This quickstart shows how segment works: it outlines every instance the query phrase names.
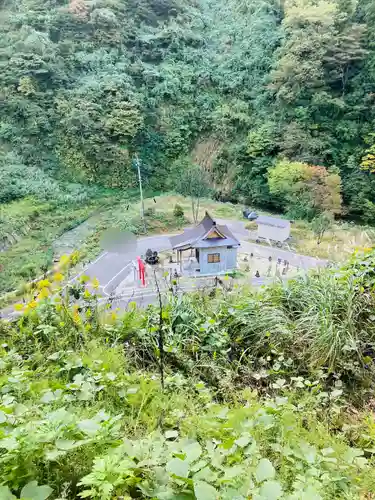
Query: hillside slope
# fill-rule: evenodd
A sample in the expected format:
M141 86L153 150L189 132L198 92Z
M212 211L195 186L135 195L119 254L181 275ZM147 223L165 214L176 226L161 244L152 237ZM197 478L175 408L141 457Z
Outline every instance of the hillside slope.
M39 303L32 299L19 307L24 315L14 324L0 322L0 498L110 500L115 498L217 500L247 499L267 500L372 499L375 488L375 428L373 392L375 379L374 282L374 251L354 257L341 271L325 271L258 291L225 288L171 299L160 313L156 306L139 312L131 303L125 315L98 308L97 297L85 289L84 279L70 294L55 298L62 275L38 283Z
M142 160L142 174L146 184L155 189L173 188L173 161L190 154L210 170L217 194L233 199L244 197L249 203L276 206L278 201L268 193L267 172L279 156L336 169L342 177L344 201L349 215L372 221L374 217L373 163L372 156L374 124L373 99L375 92L374 52L375 14L372 2L289 0L282 5L274 0L230 1L215 0L182 1L82 0L8 0L1 3L0 72L1 101L0 170L3 181L0 191L0 201L5 202L27 195L54 197L59 189L69 194L74 188L71 183L94 183L110 187L130 187L137 181L131 159L136 151ZM23 172L28 173L26 184Z

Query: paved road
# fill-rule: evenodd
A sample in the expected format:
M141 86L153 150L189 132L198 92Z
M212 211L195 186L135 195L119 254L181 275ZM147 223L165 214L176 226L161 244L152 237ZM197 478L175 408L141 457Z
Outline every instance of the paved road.
M138 255L144 255L147 249L150 248L159 252L171 249L169 238L172 235L167 234L142 238L137 241L137 249L129 255L119 254L108 252L103 253L82 272L92 278L96 277L99 281L102 289L107 295L114 291L119 284L125 279L132 270L132 260ZM327 262L323 260L294 253L294 252L274 247L259 245L245 240L249 237L249 231L245 228L246 222L217 219L218 224L226 224L237 238L241 241L241 251L258 257L267 258L271 256L273 260L280 259L289 261L292 266L306 269L325 266Z
M121 254L110 252L104 252L70 281L73 282L78 279L80 275L84 274L92 278L98 278L100 285L101 293L105 296L109 297L123 280L132 272L132 261L139 255L144 255L148 247L159 252L171 249L169 238L171 234L165 234L138 239L136 249L126 254ZM275 247L263 246L247 241L250 232L245 228L246 222L221 219L217 219L218 224L226 224L241 243L241 251L258 257L267 258L287 260L293 266L308 270L315 267L324 267L328 261L302 255ZM157 297L153 289L137 293L133 298L131 295L118 297L113 306L125 309L129 301L134 301L139 305L145 306L156 301ZM12 317L14 313L13 308L1 311L3 318ZM257 287L265 282L263 278L258 279L254 278L251 283ZM193 285L184 291L196 290L197 286Z
M113 292L116 288L132 271L132 262L137 256L141 256L145 254L148 248L159 252L171 248L169 237L171 235L160 235L141 238L137 241L137 247L128 253L124 254L109 252L104 252L84 269L79 275L72 279L73 283L80 275L84 274L88 276L92 279L97 278L100 284L100 288L104 294L108 295Z

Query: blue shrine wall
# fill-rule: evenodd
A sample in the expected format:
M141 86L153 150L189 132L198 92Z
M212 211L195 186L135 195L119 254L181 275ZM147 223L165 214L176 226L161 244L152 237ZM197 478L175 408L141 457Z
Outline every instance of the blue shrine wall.
M200 274L213 274L224 273L231 270L236 269L237 265L237 248L217 247L212 247L208 248L199 248L199 258ZM208 254L220 254L220 262L210 263L208 261Z

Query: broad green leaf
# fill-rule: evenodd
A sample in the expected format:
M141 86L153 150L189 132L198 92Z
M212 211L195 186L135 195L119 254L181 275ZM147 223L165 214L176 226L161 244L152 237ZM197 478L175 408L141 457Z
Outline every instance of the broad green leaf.
M37 481L32 481L25 485L21 491L21 498L29 500L44 500L48 498L52 492L52 488L47 485L38 486Z
M83 498L87 498L91 497L91 498L95 497L96 493L97 492L93 489L89 489L91 490L84 490L84 491L80 493L80 497Z
M3 448L8 449L6 450L11 451L17 448L18 447L18 443L16 439L14 437L10 437L8 438L7 438L0 440L0 449Z
M282 496L283 492L282 488L279 482L277 481L272 480L268 480L263 483L260 489L260 493L263 498L269 500L276 500Z
M208 466L201 469L195 474L194 475L194 481L198 481L202 480L209 481L213 482L217 480L218 474L212 470L212 469Z
M65 451L59 450L55 448L55 449L48 451L45 454L46 459L51 461L55 461L56 460L60 457L65 455L66 454Z
M28 411L28 407L22 404L23 403L19 403L15 405L14 409L14 413L16 416L20 416L27 412Z
M225 420L227 419L227 417L229 410L227 407L225 407L221 409L221 410L216 416L218 419Z
M331 392L331 398L335 399L341 396L343 392L341 389L336 389Z
M355 465L359 468L363 468L367 466L368 462L368 460L364 457L356 457L354 461Z
M205 460L201 460L196 463L197 464L192 465L191 470L192 472L196 472L200 470L207 465L208 462Z
M229 488L222 491L220 493L220 500L247 500L239 491L233 488Z
M170 473L183 478L187 478L189 473L189 465L187 461L182 460L178 458L173 458L168 462L166 466L166 470Z
M323 500L323 497L318 493L314 487L310 486L309 486L301 492L301 498L304 500Z
M315 447L308 444L308 443L304 442L300 443L300 448L303 458L310 464L312 464L316 462L317 455L317 451Z
M51 402L55 401L56 398L52 391L46 391L40 399L41 402L47 404Z
M194 491L196 499L197 500L216 500L218 497L218 493L216 489L212 486L204 481L194 481Z
M275 424L275 420L273 416L273 415L265 413L257 418L258 422L263 425L266 430L272 428Z
M361 457L363 455L363 451L361 449L355 448L348 448L342 457L347 463L352 464L357 457ZM1 441L0 444L1 446Z
M17 500L16 498L11 492L8 486L0 486L0 500Z
M251 437L249 433L243 433L235 442L236 445L243 448L247 446L250 442L252 438Z
M60 450L70 450L76 447L75 442L76 441L70 440L66 440L60 439L56 441L56 447Z
M224 468L224 475L223 480L230 480L236 477L241 476L244 472L244 468L240 465L236 465L236 466Z
M7 421L6 414L2 411L0 409L0 424L5 423Z
M273 479L275 476L276 471L271 462L267 459L261 459L258 464L255 473L256 478L258 482L261 482L268 479Z
M329 448L325 448L321 450L322 455L325 456L329 455L333 453L334 453L334 449L330 447Z
M97 431L102 427L96 421L89 419L85 420L83 420L78 423L78 428L83 432L90 435L93 434L97 433Z
M174 430L169 430L165 432L165 437L166 439L170 439L177 438L178 436L178 431Z
M189 443L182 448L182 450L185 454L186 456L185 460L189 462L190 463L195 461L201 456L202 450L201 446L200 445L197 441L192 441L194 442Z

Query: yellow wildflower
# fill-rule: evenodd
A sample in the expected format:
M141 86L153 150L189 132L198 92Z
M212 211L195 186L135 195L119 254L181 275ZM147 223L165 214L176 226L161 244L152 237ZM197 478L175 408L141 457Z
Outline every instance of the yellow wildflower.
M74 265L75 263L76 265L79 259L80 255L80 254L76 249L70 256L70 263Z
M24 305L20 303L16 304L15 303L14 309L17 311L22 311L24 309Z
M84 297L87 298L87 299L92 297L91 292L90 294L89 290L86 289L84 293Z
M31 308L32 309L36 307L37 306L37 302L34 300L32 300L32 301L28 303L28 308Z
M59 282L63 281L64 277L62 273L58 272L54 274L53 279L54 281Z
M73 315L73 321L76 323L80 323L81 321L81 319L78 311L75 311Z
M111 314L111 318L112 320L116 320L117 319L117 315L116 312L112 312Z
M92 284L94 289L98 289L99 287L99 282L97 278L94 278L92 282Z
M50 290L49 292L48 288L42 288L38 296L39 301L40 300L45 298L49 296L50 294Z
M86 283L90 280L89 276L85 275L82 275L79 279L80 282L82 283Z
M62 267L67 265L68 264L69 264L70 259L68 255L62 255L59 261L59 265Z
M50 286L51 284L48 279L44 279L40 281L39 281L37 285L38 288L40 289L45 288Z
M87 318L90 318L92 316L92 312L90 308L88 308L85 314Z

